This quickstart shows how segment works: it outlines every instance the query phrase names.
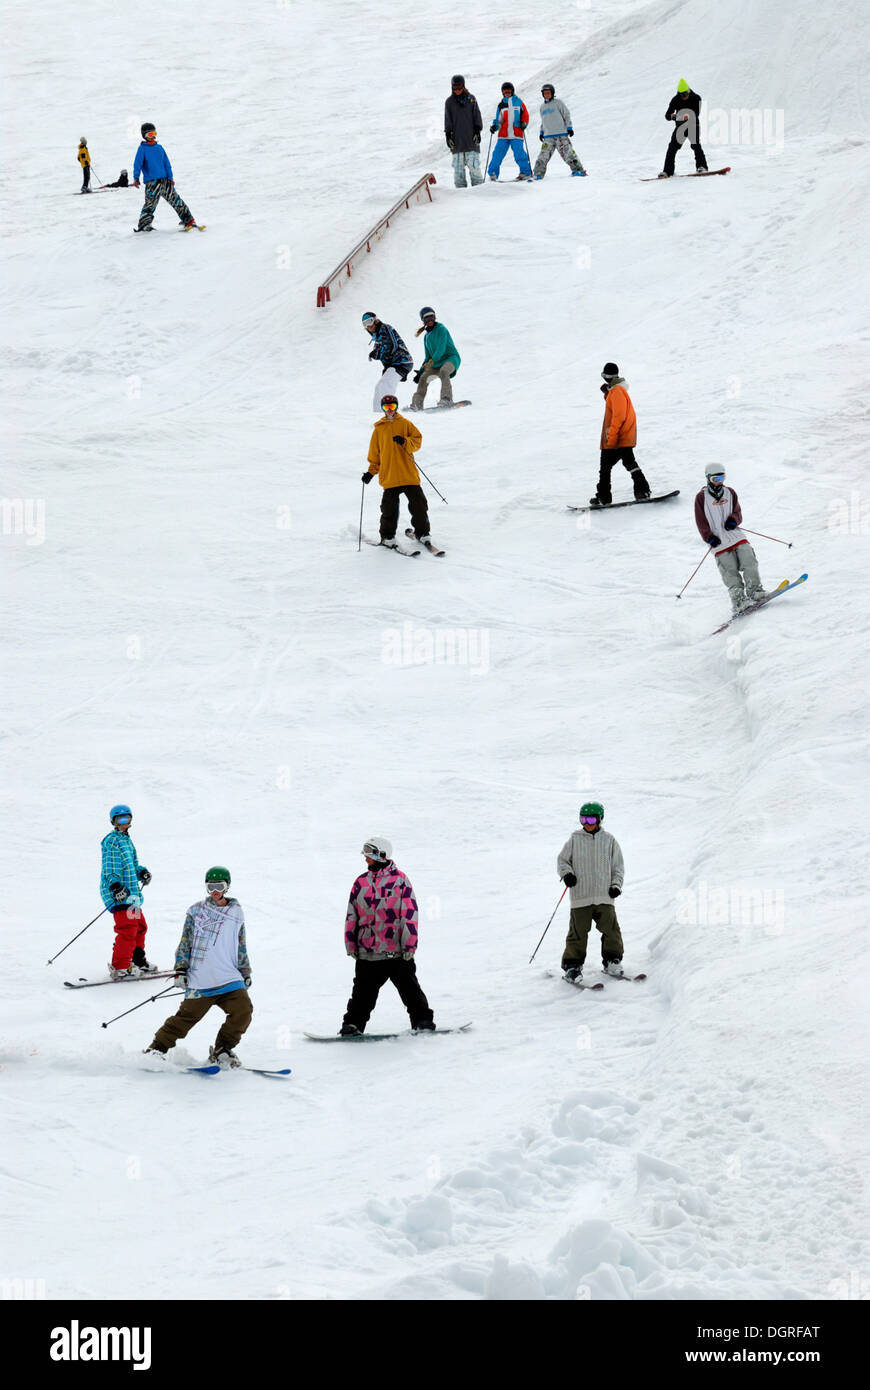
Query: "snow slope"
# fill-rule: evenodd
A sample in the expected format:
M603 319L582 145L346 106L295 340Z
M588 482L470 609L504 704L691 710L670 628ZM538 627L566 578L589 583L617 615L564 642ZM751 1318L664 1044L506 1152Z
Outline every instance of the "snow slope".
M862 1269L860 1111L864 1033L856 983L866 947L867 523L861 232L867 221L864 95L855 61L866 25L863 7L849 0L834 27L816 5L685 0L589 6L529 20L483 0L457 40L451 22L407 4L234 7L150 7L148 24L99 2L73 13L53 0L38 9L12 3L7 31L4 321L7 498L31 503L32 535L4 510L4 642L5 1014L0 1049L8 1118L3 1180L9 1277L44 1279L48 1297L721 1299L842 1297ZM43 963L97 911L98 845L116 800L132 803L136 846L155 877L146 898L151 956L166 965L208 864L228 863L247 916L256 1014L242 1051L251 1064L293 1066L290 1081L150 1074L140 1053L165 1013L159 1002L103 1031L99 1024L151 993L146 985L70 993L61 980L101 972L111 943L103 918L49 970ZM411 340L422 303L434 304L464 356L456 386L475 403L458 417L424 416L421 464L448 501L429 500L445 561L356 550L373 373L359 316L372 308ZM475 1021L467 1035L316 1048L301 1033L337 1029L351 979L341 940L346 896L369 834L389 834L422 904L420 975L440 1023ZM545 183L455 191L438 131L450 74L459 68L489 116L506 75L530 103L546 75L571 106L586 182L553 161ZM628 864L620 913L629 964L651 978L578 995L557 979L564 905L532 967L526 963L559 896L554 859L587 796L600 797ZM709 458L723 461L752 528L794 543L756 542L765 584L808 570L809 584L715 639L728 599L709 561L678 603L673 600L702 554L690 507ZM709 144L728 178L643 184L664 156L666 102L684 74L712 108L784 112L783 145ZM655 488L681 488L678 502L577 520L564 510L593 491L600 424L599 368L612 357L627 375L640 421L638 456ZM132 237L140 196L121 190L72 201L82 132L102 180L131 165L141 120L153 119L204 235L179 236L164 205L150 237ZM407 186L431 167L438 178L434 205L407 213L325 313L314 308L316 283ZM203 1022L174 1060L201 1060L213 1035ZM185 1230L166 1284L165 1251L179 1213ZM378 1004L377 1025L403 1024L395 995ZM376 488L367 489L366 531L376 534ZM104 1218L135 1210L137 1235Z

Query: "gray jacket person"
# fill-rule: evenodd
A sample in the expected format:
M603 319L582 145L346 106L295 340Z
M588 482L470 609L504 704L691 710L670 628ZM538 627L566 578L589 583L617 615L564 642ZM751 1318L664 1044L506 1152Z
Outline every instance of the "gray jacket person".
M545 83L541 90L543 101L540 109L541 125L539 135L541 150L534 166L534 179L539 180L543 179L550 159L556 150L571 169L572 176L585 176L585 170L571 143L570 137L574 134L570 113L565 103L556 98L553 84Z

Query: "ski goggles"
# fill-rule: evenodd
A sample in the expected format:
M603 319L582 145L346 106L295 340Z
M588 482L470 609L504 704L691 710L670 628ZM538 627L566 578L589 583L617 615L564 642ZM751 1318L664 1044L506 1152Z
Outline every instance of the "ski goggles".
M384 412L395 413L398 409L397 403L393 402L382 402L381 407Z
M225 881L208 881L205 885L207 893L217 893L222 896L230 885Z
M708 481L716 484L720 484L724 483L726 474L723 472L708 475Z
M585 825L597 825L600 818L596 815L580 815L580 822Z
M132 817L131 815L119 815L114 818L114 825L127 826L131 823Z

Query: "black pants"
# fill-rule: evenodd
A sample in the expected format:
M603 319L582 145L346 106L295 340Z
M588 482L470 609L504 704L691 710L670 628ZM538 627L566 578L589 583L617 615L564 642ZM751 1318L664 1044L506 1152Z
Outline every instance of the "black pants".
M676 155L683 144L688 143L685 138L681 141L678 137L678 131L675 130L671 137L666 153L664 165L664 172L673 176L674 171ZM696 169L707 169L707 163L705 155L700 143L695 142L690 144L695 158Z
M433 1013L417 979L414 960L406 961L400 957L380 960L357 960L351 997L348 1002L343 1024L353 1024L363 1032L375 1006L381 988L388 980L393 983L409 1015L412 1028L423 1022L434 1022Z
M83 168L83 176L82 191L83 191L89 188L90 180L90 165L85 165Z
M401 494L405 494L408 504L411 521L417 538L430 535L427 501L421 485L406 485L401 487L385 488L382 493L380 524L380 536L382 540L395 538L398 521Z
M635 498L647 496L650 490L646 479L637 463L631 447L603 449L600 455L600 471L597 489L597 496L602 503L612 502L611 481L611 471L620 460L632 476Z

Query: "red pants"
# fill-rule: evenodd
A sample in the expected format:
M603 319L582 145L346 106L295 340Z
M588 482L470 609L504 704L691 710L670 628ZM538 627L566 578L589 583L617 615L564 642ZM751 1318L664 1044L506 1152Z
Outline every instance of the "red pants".
M113 911L115 938L111 965L117 969L127 969L131 967L133 952L138 946L143 948L147 931L147 923L141 909L122 907Z

